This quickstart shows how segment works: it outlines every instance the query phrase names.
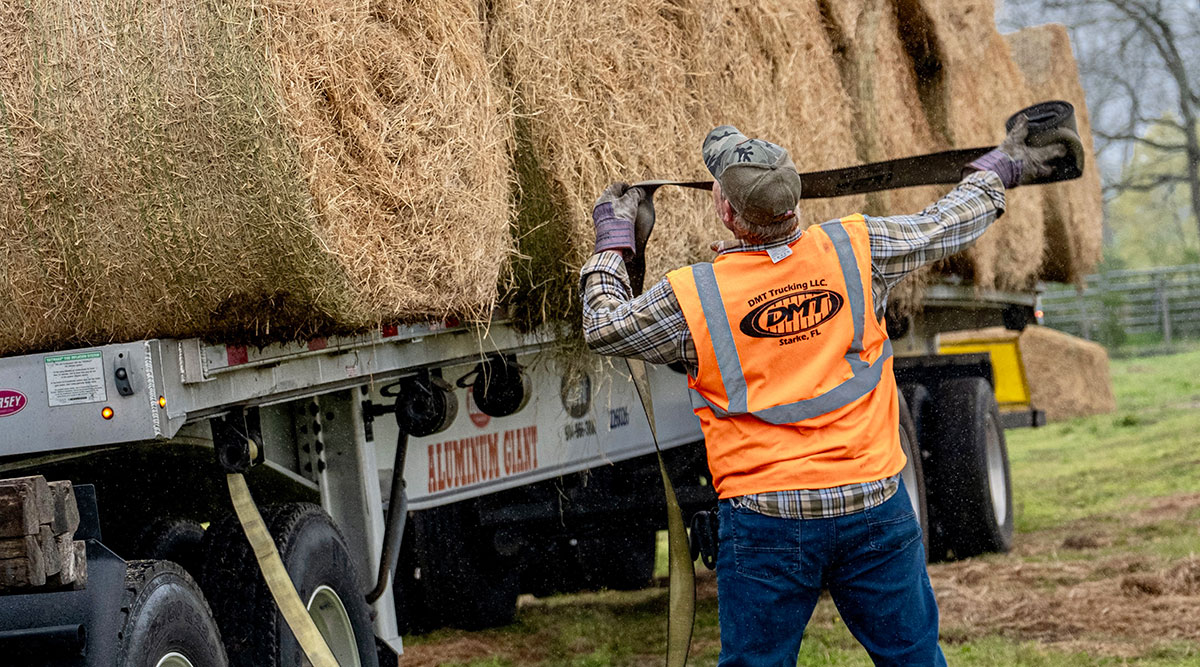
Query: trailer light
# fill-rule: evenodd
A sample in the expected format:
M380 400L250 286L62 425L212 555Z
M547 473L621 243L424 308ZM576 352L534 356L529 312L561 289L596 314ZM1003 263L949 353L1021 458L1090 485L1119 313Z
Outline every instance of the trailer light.
M159 396L158 401L158 403L159 407L165 409L167 402L165 396Z
M1039 322L1044 318L1044 311L1040 309L1036 309L1038 310L1035 310L1035 316Z
M102 418L106 420L111 420L114 415L114 410L110 407L107 406L102 409L101 414Z

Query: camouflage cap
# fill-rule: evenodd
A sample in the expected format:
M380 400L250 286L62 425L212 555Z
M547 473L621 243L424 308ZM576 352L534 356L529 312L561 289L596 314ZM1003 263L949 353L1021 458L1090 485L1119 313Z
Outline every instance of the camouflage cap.
M794 216L801 192L800 178L787 150L780 146L760 139L749 139L733 126L723 125L710 131L704 141L702 149L704 161L715 179L720 183L723 193L743 220L751 224L766 225L780 222Z

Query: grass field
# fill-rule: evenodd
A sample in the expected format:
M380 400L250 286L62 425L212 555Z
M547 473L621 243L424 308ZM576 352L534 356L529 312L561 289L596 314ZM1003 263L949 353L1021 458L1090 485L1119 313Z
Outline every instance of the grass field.
M1200 665L1200 345L1169 355L1115 360L1111 369L1118 407L1115 413L1007 433L1013 477L1017 535L1012 553L930 566L930 574L941 605L943 648L952 666ZM516 624L485 632L442 631L407 639L402 665L545 665L609 666L662 664L667 590L659 588L636 592L606 592L523 600ZM828 600L823 600L807 629L799 665L871 665L869 658L845 628ZM714 576L701 568L698 585L698 611L690 665L714 665L719 649Z

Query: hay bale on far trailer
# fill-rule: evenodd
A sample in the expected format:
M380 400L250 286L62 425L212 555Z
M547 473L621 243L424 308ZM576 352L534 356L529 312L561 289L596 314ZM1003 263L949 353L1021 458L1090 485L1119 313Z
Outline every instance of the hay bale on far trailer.
M1062 420L1083 416L1108 413L1116 409L1111 380L1108 354L1103 346L1056 330L1040 326L1029 326L1020 335L1019 344L1034 406L1045 411L1048 420Z
M1029 401L1033 407L1044 411L1048 421L1058 421L1078 417L1111 412L1116 408L1112 388L1107 351L1101 345L1044 326L1030 325L1020 332L997 327L974 330L949 332L940 335L943 344L1017 340L1021 363L1029 391Z
M475 2L312 0L117 2L49 1L0 5L0 301L0 354L161 336L198 336L259 343L360 330L382 321L438 318L450 314L486 317L496 300L497 279L510 251L507 134L483 49L483 25Z

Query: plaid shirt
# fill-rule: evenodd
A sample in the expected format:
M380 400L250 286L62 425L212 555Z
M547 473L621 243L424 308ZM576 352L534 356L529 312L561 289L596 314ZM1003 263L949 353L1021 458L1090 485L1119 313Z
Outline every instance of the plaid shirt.
M590 347L600 354L639 358L655 364L682 362L694 376L698 366L695 345L680 306L668 281L664 278L634 299L621 254L608 251L594 255L581 269L584 333ZM1005 190L998 176L990 170L972 173L945 196L918 214L884 217L865 216L872 258L872 289L877 317L883 317L888 293L903 277L920 267L962 251L975 241L1005 210ZM768 515L796 518L826 518L840 516L880 504L892 496L898 485L897 477L825 489L805 489L765 493L741 497L736 502ZM760 251L772 246L793 243L804 233L798 230L783 240L757 245L726 241L713 244L718 253Z

